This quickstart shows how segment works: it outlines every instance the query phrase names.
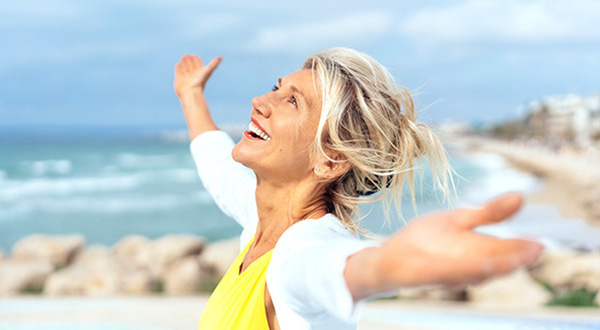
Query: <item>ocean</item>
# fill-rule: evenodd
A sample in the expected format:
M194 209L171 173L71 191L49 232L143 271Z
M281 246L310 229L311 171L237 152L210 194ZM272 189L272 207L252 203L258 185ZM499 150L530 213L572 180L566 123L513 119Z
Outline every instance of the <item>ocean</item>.
M237 236L242 231L233 220L222 214L203 187L198 177L190 154L186 132L131 129L102 129L98 128L73 132L58 130L27 132L4 129L0 134L0 248L8 251L17 240L32 233L57 234L82 233L88 244L112 245L127 234L138 234L153 239L167 234L188 233L202 236L211 241ZM453 205L483 202L483 198L511 190L525 190L536 184L534 179L514 178L514 173L490 177L491 171L498 172L497 164L502 161L489 156L476 158L466 157L450 148L449 153L452 166L460 177L456 177L458 198ZM400 229L404 223L400 216L392 216L389 222L381 221L384 217L380 205L361 207L366 217L362 224L374 233L385 235ZM432 193L431 181L426 172L423 183L423 190L417 194L417 210L419 214L448 207L439 194ZM402 206L403 219L411 219L416 215L407 193Z

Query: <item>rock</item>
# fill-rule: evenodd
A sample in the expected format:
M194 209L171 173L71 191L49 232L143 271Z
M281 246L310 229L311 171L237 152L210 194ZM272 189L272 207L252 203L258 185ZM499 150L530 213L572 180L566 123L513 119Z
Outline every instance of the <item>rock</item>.
M212 243L208 245L199 257L202 268L206 271L213 274L218 280L223 277L240 252L240 242L239 238L233 238L231 239L223 240Z
M475 304L480 305L504 307L508 306L513 307L523 307L540 306L551 300L552 294L534 280L527 271L521 269L509 275L489 280L479 285L467 287L467 296L470 301Z
M155 282L148 270L138 270L134 267L119 260L109 248L102 246L94 246L86 249L79 254L72 265L53 274L48 279L43 293L50 295L80 295L103 296L117 295L125 293L138 294L145 293L151 290Z
M572 277L572 270L564 266L571 262L571 260L577 255L574 251L566 249L562 249L550 252L544 252L540 258L538 264L530 273L534 278L547 284L554 288L567 286Z
M404 288L398 290L398 297L406 299L430 300L441 301L463 301L465 298L465 290L462 288L445 288L438 286L418 286L420 287Z
M156 281L151 275L149 271L145 270L137 270L139 271L130 272L126 277L122 278L121 288L123 293L130 294L145 294L151 291L156 285Z
M121 239L114 247L115 254L118 259L139 269L145 269L150 270L152 261L153 261L152 242L144 236L136 235L130 235Z
M13 257L16 259L42 259L50 261L57 268L67 266L83 246L85 242L84 236L79 235L53 236L37 234L28 236L18 241L13 247Z
M84 287L88 277L84 269L73 267L62 269L50 275L45 284L43 291L44 294L53 296L64 295L84 295Z
M532 276L538 280L548 284L556 290L561 291L572 289L585 288L591 291L596 291L600 290L600 252L586 253L578 253L566 250L566 251L545 252L541 259L540 265L531 271Z
M164 275L163 283L165 292L169 294L191 294L200 291L202 284L202 282L207 276L202 270L199 262L197 258L193 256L189 256L177 261L171 265Z
M150 269L152 273L156 278L163 279L166 269L174 262L185 257L200 254L204 248L206 244L204 239L193 235L166 235L154 241L152 245L153 261L150 265Z
M13 259L11 260L4 260L0 261L0 296L17 294L25 290L41 291L49 275L53 272L54 268L53 264L50 261L42 259Z
M108 247L101 245L91 245L84 249L75 257L73 261L72 266L78 266L102 262L111 258L114 256L112 251Z

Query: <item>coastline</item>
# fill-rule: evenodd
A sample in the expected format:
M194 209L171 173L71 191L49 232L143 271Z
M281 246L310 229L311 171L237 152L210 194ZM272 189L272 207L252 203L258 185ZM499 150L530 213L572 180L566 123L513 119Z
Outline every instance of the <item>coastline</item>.
M462 142L471 152L487 152L499 155L508 161L513 168L541 179L543 187L527 197L529 202L539 204L556 204L564 218L578 218L583 219L590 225L600 229L600 167L597 160L574 152L558 152L516 141L510 142L478 137L465 138Z
M560 153L519 142L510 142L474 136L453 137L451 145L462 157L470 157L482 166L487 168L488 177L475 187L474 191L463 196L463 203L480 205L494 196L509 192L520 192L525 198L525 205L514 217L499 224L482 227L478 231L496 236L508 238L512 237L541 240L549 250L600 251L600 205L600 168L584 155L572 153Z
M32 329L38 326L49 329L67 328L145 330L152 329L188 329L195 326L209 295L191 292L199 287L193 281L213 278L230 264L225 261L220 266L216 262L236 256L239 243L234 240L207 244L204 240L187 237L188 242L182 244L182 236L152 240L141 237L130 237L111 248L113 252L97 247L88 247L77 240L69 249L78 250L79 262L91 262L90 266L74 265L83 270L95 269L97 281L78 288L54 285L54 293L47 295L18 294L4 297L0 302L0 324L17 326L21 329ZM552 282L557 291L580 287L583 283L572 280L582 274L569 262L578 258L580 251L593 251L600 256L600 248L592 246L596 236L591 236L587 245L576 245L599 224L580 215L585 209L584 204L572 202L572 194L583 185L593 187L593 180L570 181L564 170L525 148L518 148L509 143L477 138L459 140L459 152L489 163L495 177L478 185L467 202L475 204L500 193L502 189L513 187L524 194L528 203L517 218L507 221L506 226L488 226L481 231L503 237L542 238L551 252L569 250L569 254L560 260L547 259L549 272L563 271L564 278ZM446 301L453 292L437 295L426 290L424 295L400 296L408 299L369 301L359 323L359 329L448 329L435 324L436 320L449 318L456 321L460 329L482 328L482 323L523 321L527 325L548 326L578 321L580 327L567 327L571 329L591 329L600 322L597 308L580 309L542 306L549 299L547 293L529 299L528 290L539 291L541 286L531 280L527 287L515 282L506 282L503 288L478 301ZM113 258L113 253L130 265L136 265L148 271L161 281L162 294L138 294L151 288L154 280L122 284L117 279L140 277L137 273L123 272ZM162 255L163 269L154 269L148 265L148 251ZM78 262L77 258L71 260L71 252L65 251L64 262ZM119 285L126 289L124 294L111 290ZM478 296L476 287L467 292L472 298ZM520 273L520 281L531 275ZM572 175L586 175L583 169ZM596 282L590 283L592 290L597 290ZM67 273L71 266L60 269ZM571 207L571 211L565 212L563 207ZM189 273L192 267L199 273ZM140 319L141 314L152 316ZM499 162L500 156L508 162ZM587 263L582 269L591 269ZM200 265L199 271L191 265ZM496 303L485 308L490 301ZM564 276L566 269L572 272ZM598 278L591 270L592 278ZM507 278L498 281L514 281ZM553 205L562 205L559 210ZM98 265L98 259L105 260ZM179 285L188 281L189 285Z

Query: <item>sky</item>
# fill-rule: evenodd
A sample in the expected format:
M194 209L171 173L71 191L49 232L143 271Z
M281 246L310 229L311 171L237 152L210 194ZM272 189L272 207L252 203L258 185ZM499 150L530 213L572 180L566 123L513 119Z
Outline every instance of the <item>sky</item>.
M299 69L304 59L315 51L336 46L350 47L371 55L390 70L397 82L412 91L426 121L496 122L516 117L519 106L548 95L573 93L584 95L600 93L600 0L540 1L494 0L438 1L333 1L307 0L299 2L225 0L221 1L175 0L115 1L35 0L13 1L4 0L0 9L0 126L83 127L103 126L183 128L185 123L172 87L173 67L184 54L197 54L207 60L222 54L224 60L209 82L205 93L217 124L243 123L249 120L251 98L268 92L277 79Z

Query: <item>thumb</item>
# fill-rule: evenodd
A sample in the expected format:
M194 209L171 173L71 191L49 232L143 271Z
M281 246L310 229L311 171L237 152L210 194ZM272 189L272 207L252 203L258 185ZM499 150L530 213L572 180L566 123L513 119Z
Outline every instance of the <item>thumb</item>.
M515 193L511 193L495 199L489 202L482 209L468 210L462 210L457 215L457 220L464 228L472 229L478 226L491 224L503 221L516 213L521 207L523 203L523 197L520 195Z
M207 67L208 71L208 75L210 76L219 65L223 58L222 56L218 56L214 58L213 58L206 67Z

